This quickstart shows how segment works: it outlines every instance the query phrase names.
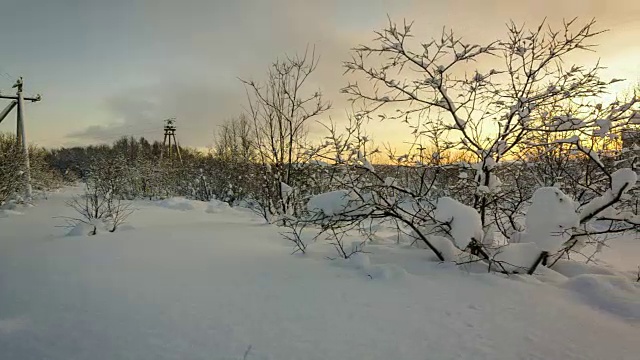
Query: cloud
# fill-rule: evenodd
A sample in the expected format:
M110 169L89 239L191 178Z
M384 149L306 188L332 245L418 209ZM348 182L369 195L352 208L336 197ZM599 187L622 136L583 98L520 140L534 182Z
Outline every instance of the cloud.
M123 95L112 95L104 100L104 111L115 120L110 124L90 126L70 134L69 138L97 141L110 141L122 135L147 135L161 139L163 118L178 116L178 136L183 145L204 146L212 142L212 132L222 121L239 113L246 102L244 91L237 77L262 81L270 63L283 55L303 51L307 45L315 45L321 57L320 65L309 84L311 92L319 87L334 106L334 110L325 114L336 120L344 119L349 103L338 90L355 78L343 75L342 61L349 59L350 48L363 43L370 43L375 36L373 31L386 26L387 15L396 21L415 20L414 30L418 40L425 40L440 33L443 26L451 27L468 41L484 43L505 35L505 23L511 19L532 26L536 25L547 15L550 22L557 23L563 18L578 16L585 20L595 16L602 19L602 29L613 28L613 32L601 36L597 41L603 45L594 56L603 56L603 63L615 61L615 54L632 45L640 31L640 2L628 0L624 6L610 6L595 0L542 0L535 2L516 2L509 0L452 0L448 1L376 0L350 0L304 1L294 0L254 1L188 0L178 2L170 0L140 0L137 29L149 40L143 45L156 56L151 63L131 61L136 66L147 66L154 80L152 85L121 89ZM634 58L629 53L624 58ZM386 129L394 124L384 124Z
M71 133L66 137L101 142L111 142L122 136L143 136L150 139L162 140L162 133L163 120L172 117L176 117L178 129L177 134L178 139L183 145L196 146L204 146L212 143L214 129L225 120L241 112L241 87L231 88L217 88L205 83L176 81L164 81L154 85L131 90L119 95L114 95L105 101L105 109L117 120L110 124L89 126L80 131Z

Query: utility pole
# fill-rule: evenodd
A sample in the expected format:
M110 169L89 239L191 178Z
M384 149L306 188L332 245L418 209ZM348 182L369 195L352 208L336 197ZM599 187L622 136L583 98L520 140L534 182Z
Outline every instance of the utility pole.
M35 97L24 97L23 92L23 80L21 76L12 87L17 89L16 95L6 95L0 94L0 99L8 99L13 101L0 113L0 122L2 122L15 106L17 109L17 125L16 132L17 146L21 144L24 164L25 188L25 200L30 201L32 198L32 191L30 165L28 145L26 138L26 133L24 121L24 100L35 102L42 100L40 94Z
M174 146L178 159L182 164L182 160L180 150L175 134L177 128L175 124L176 118L165 119L163 145L161 150L160 159L161 161L163 158L164 152L168 144L168 155L170 160L173 161L173 148ZM173 146L172 143L172 138L173 140Z

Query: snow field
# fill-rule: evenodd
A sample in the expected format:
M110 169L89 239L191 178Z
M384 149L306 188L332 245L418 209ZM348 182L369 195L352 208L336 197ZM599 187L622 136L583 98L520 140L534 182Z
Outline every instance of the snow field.
M336 259L331 246L319 241L311 245L307 255L290 255L291 245L279 235L280 229L265 224L248 210L229 208L217 202L205 203L179 199L157 202L136 202L128 231L69 237L54 216L71 215L65 205L73 190L65 190L29 209L16 209L25 215L0 218L0 359L301 359L637 359L640 330L640 287L615 269L563 261L556 271L544 269L536 276L510 276L482 273L435 261L430 251L396 244L382 232L378 243L365 245L366 252L346 260Z

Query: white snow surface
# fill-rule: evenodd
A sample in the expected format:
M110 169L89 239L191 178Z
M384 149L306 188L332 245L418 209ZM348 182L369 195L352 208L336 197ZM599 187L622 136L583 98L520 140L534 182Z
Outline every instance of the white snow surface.
M192 210L177 211L154 202L135 202L136 211L130 219L133 230L89 236L67 237L56 216L73 215L64 204L77 189L55 193L32 208L20 209L25 215L0 218L0 359L38 360L200 359L215 360L248 359L293 360L485 359L498 360L537 359L634 360L638 358L640 291L638 285L614 275L576 273L569 277L559 274L535 277L466 272L452 264L429 261L434 256L423 249L403 247L394 243L366 244L365 253L344 261L326 259L335 255L331 246L321 241L311 244L306 255L290 255L291 246L279 235L280 229L266 224L249 211L229 209L207 214L208 204L184 199L180 203L191 203Z
M189 200L183 197L173 197L158 202L159 206L169 209L186 211L189 210L194 210L194 206Z

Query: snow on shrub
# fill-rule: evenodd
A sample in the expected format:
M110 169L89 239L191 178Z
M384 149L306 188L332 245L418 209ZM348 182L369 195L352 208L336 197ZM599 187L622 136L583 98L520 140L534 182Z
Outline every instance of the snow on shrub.
M628 192L637 182L637 175L635 171L629 168L623 168L618 170L611 174L611 181L612 179L611 187L612 193L616 194L622 191L624 193Z
M426 237L430 244L441 254L445 261L455 261L460 254L461 254L461 250L458 249L449 238L443 236L435 235L427 235ZM415 246L421 249L431 250L424 242L420 240L419 236L413 230L409 232L408 238L413 242L415 242ZM426 234L430 232L426 227L422 227L420 230L422 234ZM439 261L434 253L433 260Z
M501 265L501 267L495 270L501 270L503 269L508 272L512 272L525 273L528 269L532 267L541 253L540 248L534 243L529 242L525 243L517 243L509 244L500 248L494 256L493 260Z
M445 261L455 261L460 252L448 238L441 236L433 235L426 237L432 246L438 250L441 254Z
M542 187L535 191L532 198L532 203L527 212L525 220L526 231L520 235L520 242L534 242L541 251L553 252L558 251L571 235L569 230L578 226L578 217L575 210L576 206L572 199L566 195L560 190L554 187Z
M293 192L293 188L287 184L281 181L280 186L281 195L283 199L287 199L291 194Z
M482 225L480 217L477 211L473 208L463 204L449 197L443 197L438 199L434 217L437 221L449 224L450 228L450 233L456 244L459 248L464 249L473 240L481 241L483 237Z
M347 190L337 190L313 196L308 202L307 207L308 211L314 214L328 216L333 216L345 213L356 208L354 203L358 200L353 194Z

